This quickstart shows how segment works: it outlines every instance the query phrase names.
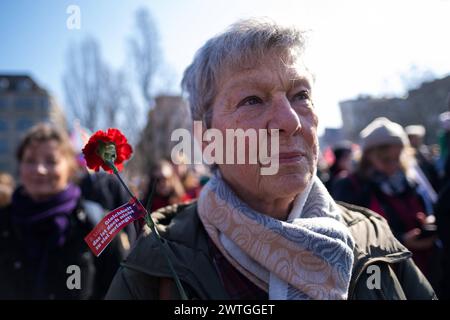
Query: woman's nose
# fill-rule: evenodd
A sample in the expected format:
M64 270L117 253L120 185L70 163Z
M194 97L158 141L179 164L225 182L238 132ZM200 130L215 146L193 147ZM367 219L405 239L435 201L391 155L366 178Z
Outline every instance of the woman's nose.
M301 124L299 116L296 112L292 107L290 101L284 96L280 97L273 101L273 111L271 120L269 122L269 129L277 129L280 131L280 135L285 135L290 136L301 130Z
M46 166L44 164L40 163L38 163L36 169L37 173L42 174L47 174L48 170Z

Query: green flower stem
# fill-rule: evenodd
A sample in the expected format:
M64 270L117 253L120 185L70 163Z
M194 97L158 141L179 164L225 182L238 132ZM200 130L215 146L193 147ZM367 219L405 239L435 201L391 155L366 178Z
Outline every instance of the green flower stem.
M120 182L132 198L136 200L146 211L144 218L147 224L150 228L157 239L164 256L166 259L170 270L173 275L174 279L182 300L188 300L188 298L178 276L175 270L168 254L169 248L166 241L159 234L149 212L145 208L137 197L131 191L123 180L118 171L115 165L112 161L106 160L105 159L105 163L112 169L114 173L118 178Z

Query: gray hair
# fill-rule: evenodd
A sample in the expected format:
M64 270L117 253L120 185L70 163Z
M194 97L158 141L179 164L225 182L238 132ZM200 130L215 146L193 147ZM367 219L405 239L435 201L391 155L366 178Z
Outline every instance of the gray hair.
M305 45L304 33L293 27L283 26L267 18L250 18L252 19L241 20L233 24L224 32L210 39L197 52L191 65L185 70L182 82L182 88L187 93L193 120L201 120L208 129L210 127L212 115L212 104L217 93L220 77L225 69L248 68L253 67L265 56L270 52L274 51L287 54L292 57L301 55Z

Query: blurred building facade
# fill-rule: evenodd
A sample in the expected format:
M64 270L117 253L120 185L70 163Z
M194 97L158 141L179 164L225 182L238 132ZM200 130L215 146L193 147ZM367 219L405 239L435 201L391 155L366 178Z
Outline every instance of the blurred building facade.
M59 108L54 99L46 90L41 87L28 75L10 75L0 74L0 171L4 171L16 176L17 172L15 157L16 148L25 132L35 124L42 121L51 122L64 128L66 127L65 117L61 109Z
M416 89L410 90L405 97L399 98L383 98L361 97L357 99L340 102L340 106L343 124L345 138L358 142L359 140L359 132L373 120L378 117L384 116L404 126L415 124L420 124L425 126L427 133L425 139L425 143L432 144L437 142L437 136L440 129L438 117L441 112L448 111L447 98L450 92L450 76L449 76L429 82L426 82Z

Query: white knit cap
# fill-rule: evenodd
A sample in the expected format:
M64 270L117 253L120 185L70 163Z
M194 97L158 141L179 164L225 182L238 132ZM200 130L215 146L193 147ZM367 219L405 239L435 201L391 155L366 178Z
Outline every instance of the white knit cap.
M405 127L405 132L409 135L423 137L425 136L426 130L424 126L420 125L410 125Z
M360 134L361 142L361 147L363 151L365 151L373 147L385 145L394 145L409 146L409 141L407 135L403 128L400 124L393 122L388 119L384 117L379 117L372 121L367 127L362 130Z

